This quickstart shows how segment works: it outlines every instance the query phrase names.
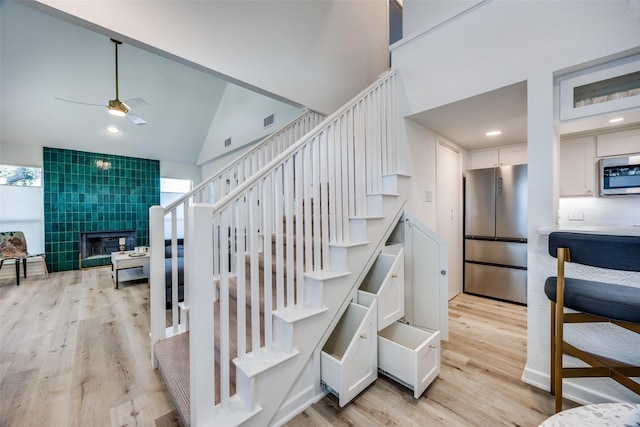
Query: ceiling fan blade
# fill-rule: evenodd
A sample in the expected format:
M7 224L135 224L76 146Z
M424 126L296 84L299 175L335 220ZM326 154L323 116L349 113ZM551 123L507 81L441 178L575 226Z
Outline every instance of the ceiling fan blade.
M57 97L55 97L53 98L61 101L73 103L77 104L91 106L105 107L108 107L103 104L98 104L88 103L77 101L65 99Z
M148 106L149 104L144 100L140 98L132 98L123 102L130 110L143 108Z
M137 125L141 125L148 124L146 123L148 122L143 119L130 113L129 112L126 116L133 124Z

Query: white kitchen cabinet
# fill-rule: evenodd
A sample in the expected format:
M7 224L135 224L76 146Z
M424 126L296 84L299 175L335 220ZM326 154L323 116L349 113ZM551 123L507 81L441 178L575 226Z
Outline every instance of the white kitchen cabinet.
M357 300L359 304L370 306L373 300L377 301L377 317L378 331L383 329L404 316L404 250L402 244L386 246L378 256L373 266L367 274L357 293Z
M377 377L377 320L376 301L372 301L371 305L367 307L355 303L351 303L336 326L323 348L320 359L322 383L339 398L339 404L342 408L373 382Z
M516 144L518 145L513 145L487 149L475 150L470 152L470 169L481 169L502 166L507 166L527 163L527 144Z
M597 135L597 140L596 157L602 157L626 155L640 153L640 129L628 130Z
M416 328L399 322L395 322L378 333L378 362L379 372L399 382L414 391L414 398L418 399L441 371L440 332L431 332Z
M561 197L568 196L592 196L596 195L596 164L594 135L580 137L560 140L560 184L559 189Z
M499 152L497 148L490 149L476 150L470 152L470 169L481 169L488 168L497 167L499 163Z

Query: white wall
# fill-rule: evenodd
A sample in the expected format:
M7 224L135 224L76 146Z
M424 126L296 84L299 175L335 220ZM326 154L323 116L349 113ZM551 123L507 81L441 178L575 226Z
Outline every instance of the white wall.
M0 230L7 231L24 231L30 253L44 253L44 220L43 187L24 187L0 186ZM0 143L0 164L41 167L42 169L43 163L42 147L26 146L19 144Z
M555 263L547 254L547 238L536 232L537 227L554 224L558 204L557 149L559 138L554 127L553 77L559 71L594 61L603 61L608 57L618 57L640 47L640 9L638 1L562 1L550 2L528 1L495 1L482 4L471 12L450 21L445 25L405 43L397 43L392 51L392 65L399 70L406 99L401 104L404 117L518 82L528 81L529 230L528 319L527 363L523 379L542 388L548 387L549 358L548 353L549 303L543 291L544 278L553 274ZM640 402L640 397L606 380L591 379L570 381L583 387L566 387L566 392L578 401L622 400ZM640 353L630 354L629 348L640 348L640 343L601 333L597 341L582 334L579 338L615 356L639 363ZM412 141L407 141L405 162L409 163Z
M458 0L454 1L448 0L431 0L427 1L421 0L403 0L403 37L406 38L422 31L426 28L430 28L443 22L476 4L481 2L481 0Z
M343 1L335 0L315 0L296 2L283 0L263 1L166 1L158 2L134 1L130 2L39 0L40 9L47 5L80 18L86 26L96 25L119 34L130 44L146 45L202 66L250 86L279 96L322 113L331 113L368 85L388 67L388 3L382 0Z
M202 179L202 172L199 166L164 161L160 161L160 177L169 178L190 179L192 183L193 188L200 183Z
M244 88L233 85L227 85L199 155L198 161L199 165L238 149L247 144L262 139L291 121L302 113L302 109L253 93ZM275 122L265 129L263 125L265 117L271 114L275 114ZM231 138L231 145L227 147L223 146L226 138Z
M407 144L407 162L405 169L411 177L406 209L413 215L435 231L437 229L436 202L425 202L424 191L432 191L435 195L433 199L437 201L436 186L436 159L437 135L417 122L409 119L405 119L404 127Z
M224 168L237 159L249 151L258 144L262 140L258 140L248 144L243 145L241 148L224 154L213 159L201 165L203 179L206 179L215 174L220 172Z
M24 232L28 242L29 251L33 253L38 252L44 252L44 220L43 187L22 187L0 186L0 230L19 230ZM43 147L35 145L15 144L0 142L0 164L43 167ZM190 179L195 187L201 180L201 168L197 166L164 161L160 161L160 175L164 177ZM21 203L16 203L17 199Z

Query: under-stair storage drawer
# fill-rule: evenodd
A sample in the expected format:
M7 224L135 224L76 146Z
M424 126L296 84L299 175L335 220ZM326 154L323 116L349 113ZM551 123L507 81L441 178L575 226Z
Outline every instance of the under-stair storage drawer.
M374 303L369 307L351 303L336 326L321 352L321 376L323 384L334 394L339 397L339 405L343 407L354 398L377 378L377 338L376 303Z
M378 333L378 362L379 372L414 390L414 398L418 398L438 375L441 367L440 344L440 331L430 332L398 322L396 322Z
M369 306L373 301L377 301L377 315L378 331L383 329L404 316L404 248L399 244L384 247L366 276L358 291L357 298L359 304Z

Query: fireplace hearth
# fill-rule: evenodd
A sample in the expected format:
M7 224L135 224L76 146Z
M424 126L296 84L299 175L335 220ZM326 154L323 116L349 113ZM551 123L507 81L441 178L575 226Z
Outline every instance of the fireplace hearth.
M81 261L105 258L109 258L112 252L120 251L119 238L125 238L125 250L131 250L136 246L137 236L136 230L117 230L115 231L91 231L81 232L79 245Z

